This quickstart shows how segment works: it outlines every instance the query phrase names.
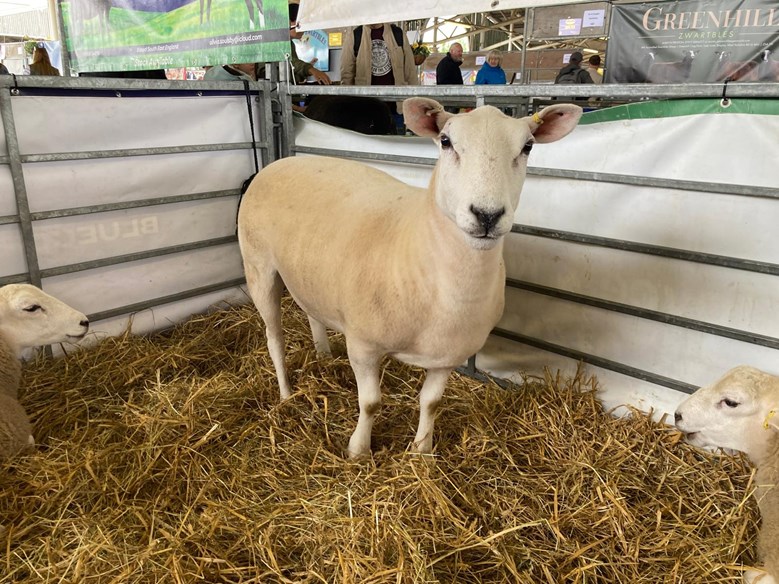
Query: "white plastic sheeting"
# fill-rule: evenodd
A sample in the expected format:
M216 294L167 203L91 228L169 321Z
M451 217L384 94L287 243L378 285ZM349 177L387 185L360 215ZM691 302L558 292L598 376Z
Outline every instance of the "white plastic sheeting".
M779 264L779 201L774 199L528 175L514 222L520 224L692 251ZM507 277L601 299L779 338L779 276L521 234L510 234L506 240ZM607 121L583 124L561 142L535 146L529 161L532 167L609 173L621 175L775 188L779 155L779 115L739 113L715 107L705 114L685 113L684 107L642 119L642 106L631 106ZM745 363L779 374L779 350L509 287L501 328L694 385L708 384L730 367ZM522 373L541 374L546 367L572 374L578 364L559 355L493 336L477 358L477 367L503 377L520 379ZM435 157L437 151L430 141L370 138L296 119L297 145L326 148L338 143L339 149ZM587 371L598 375L606 407L631 405L660 414L672 412L686 394L608 370L588 365ZM419 166L371 163L409 183L424 187L432 169ZM687 109L695 110L695 102L687 102Z
M75 97L49 96L18 96L12 102L20 151L23 155L239 143L251 141L245 95L206 95L198 97L105 97L105 93ZM44 162L23 163L25 189L31 211L37 213L235 189L254 171L252 153L245 149ZM200 199L34 220L32 225L40 268L48 269L234 236L238 196L217 196ZM43 289L86 313L92 314L225 283L244 277L237 242L215 245L43 278ZM133 331L140 333L166 327L222 300L246 302L247 296L238 286L151 308L132 315ZM19 224L0 225L0 277L24 274L27 269ZM0 215L16 214L14 191L8 166L0 166ZM95 323L93 330L97 336L121 333L129 323L126 315ZM41 120L57 120L43 126Z
M396 22L435 17L445 17L459 14L476 13L539 6L560 5L560 0L420 0L399 4L376 0L301 0L298 20L303 30L334 28L386 22ZM568 0L564 4L573 4L593 0Z

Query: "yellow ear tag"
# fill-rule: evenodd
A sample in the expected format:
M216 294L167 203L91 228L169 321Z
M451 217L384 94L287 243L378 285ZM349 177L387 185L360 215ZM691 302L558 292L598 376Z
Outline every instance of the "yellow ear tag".
M540 125L544 123L544 120L539 116L537 112L533 114L531 119L537 124Z
M763 425L764 429L768 429L772 426L778 429L776 425L771 423L770 424L770 419L775 416L777 410L773 409L768 412L768 413L763 423Z

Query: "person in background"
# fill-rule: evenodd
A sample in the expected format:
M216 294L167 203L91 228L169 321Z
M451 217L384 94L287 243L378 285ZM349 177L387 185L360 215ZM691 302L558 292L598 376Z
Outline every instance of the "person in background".
M30 74L33 75L59 76L60 74L59 70L52 65L47 50L41 45L37 45L34 50L32 60L30 66Z
M413 54L408 39L401 28L393 24L381 23L358 27L345 33L341 61L341 85L418 85L418 76Z
M600 56L596 54L591 56L588 60L588 65L587 70L591 77L594 84L602 84L603 80L603 77L598 71L601 65L601 60Z
M568 64L561 68L556 77L554 83L557 84L593 84L593 80L587 70L581 68L581 64L583 57L582 52L576 51L570 55Z
M297 20L299 9L299 4L293 3L288 5L290 25L289 23L290 45L290 60L293 71L294 79L296 84L304 83L309 76L313 76L315 80L318 84L331 85L331 80L327 74L317 69L313 63L309 63L302 60L298 57L295 45L292 39L298 39L303 36L303 32L297 30Z
M219 66L215 66L208 68L203 77L204 80L224 81L225 80L237 80L256 81L257 77L256 74L257 68L255 63L242 63Z
M0 74L6 74L6 75L10 74L8 69L6 67L1 61L0 63Z
M492 50L488 53L487 58L482 67L477 74L475 85L488 84L506 84L506 76L505 72L501 66L503 56L500 50Z
M460 67L463 61L463 46L459 43L453 43L450 48L447 54L438 64L436 68L436 85L462 85L463 81Z

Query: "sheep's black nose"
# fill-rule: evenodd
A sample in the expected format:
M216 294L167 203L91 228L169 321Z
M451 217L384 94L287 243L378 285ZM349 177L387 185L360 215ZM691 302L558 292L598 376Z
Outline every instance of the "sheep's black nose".
M682 419L682 414L677 411L676 413L675 411L674 417L675 423L678 424Z
M85 320L80 321L80 323L79 324L84 327L89 327L89 321L85 319Z
M489 232L494 227L505 212L505 207L495 212L491 212L477 208L471 205L470 210L476 217L481 226L485 228L485 232Z

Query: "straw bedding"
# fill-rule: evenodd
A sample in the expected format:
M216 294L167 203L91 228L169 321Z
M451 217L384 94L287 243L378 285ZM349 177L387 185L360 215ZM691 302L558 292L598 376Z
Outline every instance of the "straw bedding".
M41 359L26 366L22 401L31 414L39 446L36 454L0 466L0 572L1 582L116 583L247 583L251 582L400 583L739 583L742 564L752 564L757 512L750 496L751 474L743 458L704 455L680 442L679 435L639 413L621 420L602 412L595 394L595 381L580 375L570 381L552 376L509 391L459 375L452 376L437 422L434 457L420 457L407 450L415 429L422 372L388 361L383 371L384 404L374 430L373 459L350 463L341 456L357 418L356 386L346 358L317 359L304 316L286 300L284 316L294 397L281 405L259 318L250 305L201 315L159 336L110 338L56 361Z

